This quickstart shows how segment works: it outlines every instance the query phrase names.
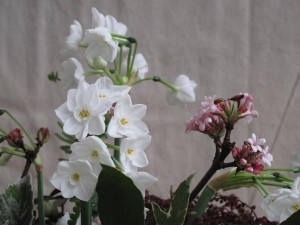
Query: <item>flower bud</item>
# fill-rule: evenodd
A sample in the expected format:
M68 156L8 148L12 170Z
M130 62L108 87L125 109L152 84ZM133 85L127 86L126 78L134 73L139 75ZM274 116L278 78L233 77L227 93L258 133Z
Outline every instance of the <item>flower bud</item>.
M6 140L10 146L14 147L21 148L24 146L23 143L23 136L20 129L18 128L16 128L14 129L10 132L6 138Z
M37 137L36 139L39 144L43 144L47 142L49 140L50 134L48 128L40 128L37 133Z

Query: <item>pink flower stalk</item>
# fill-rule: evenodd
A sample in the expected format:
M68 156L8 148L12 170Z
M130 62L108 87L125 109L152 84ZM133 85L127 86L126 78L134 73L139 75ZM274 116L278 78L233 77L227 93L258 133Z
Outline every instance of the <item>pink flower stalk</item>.
M224 123L221 118L212 114L211 111L216 110L216 105L214 104L214 100L215 96L211 97L205 97L205 101L201 102L201 106L198 110L197 114L189 120L186 124L186 128L185 132L196 131L198 131L207 134L214 139L219 138L224 135L224 127L225 127Z
M232 153L233 157L237 163L238 167L243 170L245 170L251 173L256 174L260 173L260 171L264 169L263 163L269 166L271 166L271 161L273 161L273 156L269 153L268 152L268 146L264 146L264 145L266 141L265 139L261 139L257 140L255 134L252 134L252 138L249 138L246 142L245 140L244 144L241 149L237 147L233 147Z

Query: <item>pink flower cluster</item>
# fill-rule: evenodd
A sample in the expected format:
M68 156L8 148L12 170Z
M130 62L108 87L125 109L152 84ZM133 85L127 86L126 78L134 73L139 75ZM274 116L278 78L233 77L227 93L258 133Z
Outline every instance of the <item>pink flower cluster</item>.
M264 138L262 139L256 139L256 135L252 133L252 137L245 141L242 147L243 148L234 147L232 151L233 158L235 159L239 168L247 171L254 174L257 174L264 169L264 165L262 163L267 164L265 165L271 166L271 161L273 161L273 156L269 153L268 152L268 146L264 146L265 142L266 142Z
M186 124L186 132L194 131L198 131L207 134L211 137L215 139L215 138L219 138L223 136L225 131L225 126L223 120L219 117L213 114L212 111L215 111L216 107L215 103L214 105L215 96L211 97L210 97L205 96L205 101L201 102L201 106L198 110L196 115L189 120Z

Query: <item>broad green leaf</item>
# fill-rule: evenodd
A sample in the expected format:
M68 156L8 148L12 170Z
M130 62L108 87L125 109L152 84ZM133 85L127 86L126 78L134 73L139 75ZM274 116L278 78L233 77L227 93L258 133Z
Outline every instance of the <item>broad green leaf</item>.
M142 194L139 190L134 184L132 180L117 169L104 165L102 165L102 170L98 179L98 183L96 189L98 196L98 210L100 218L102 225L144 225L144 202Z
M189 190L190 186L191 179L192 179L194 175L190 175L186 180L181 183L173 195L171 199L171 205L169 210L167 213L161 210L157 204L153 203L152 202L152 207L156 221L158 225L183 225L187 211L188 206L188 202L190 194Z
M0 224L15 225L20 225L18 224L27 225L31 225L33 217L32 211L33 213L33 195L31 181L31 175L26 175L25 177L16 182L16 184L8 186L3 194L0 195Z
M299 224L300 218L300 210L298 210L298 211L291 215L288 219L281 223L279 224L282 225L295 225Z

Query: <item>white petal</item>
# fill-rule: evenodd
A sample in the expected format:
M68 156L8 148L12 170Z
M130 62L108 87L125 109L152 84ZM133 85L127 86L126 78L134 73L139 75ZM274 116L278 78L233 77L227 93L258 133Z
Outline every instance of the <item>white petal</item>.
M55 110L56 116L64 123L68 118L72 116L72 113L69 111L67 106L67 102L63 103L60 107Z
M105 119L104 116L100 116L96 117L92 117L89 121L89 133L95 135L100 135L104 133L105 131L105 121L104 123Z
M63 128L64 132L70 135L76 135L81 132L82 132L83 128L84 128L83 126L84 124L80 122L78 122L75 118L71 117L69 118L68 118L64 124Z

